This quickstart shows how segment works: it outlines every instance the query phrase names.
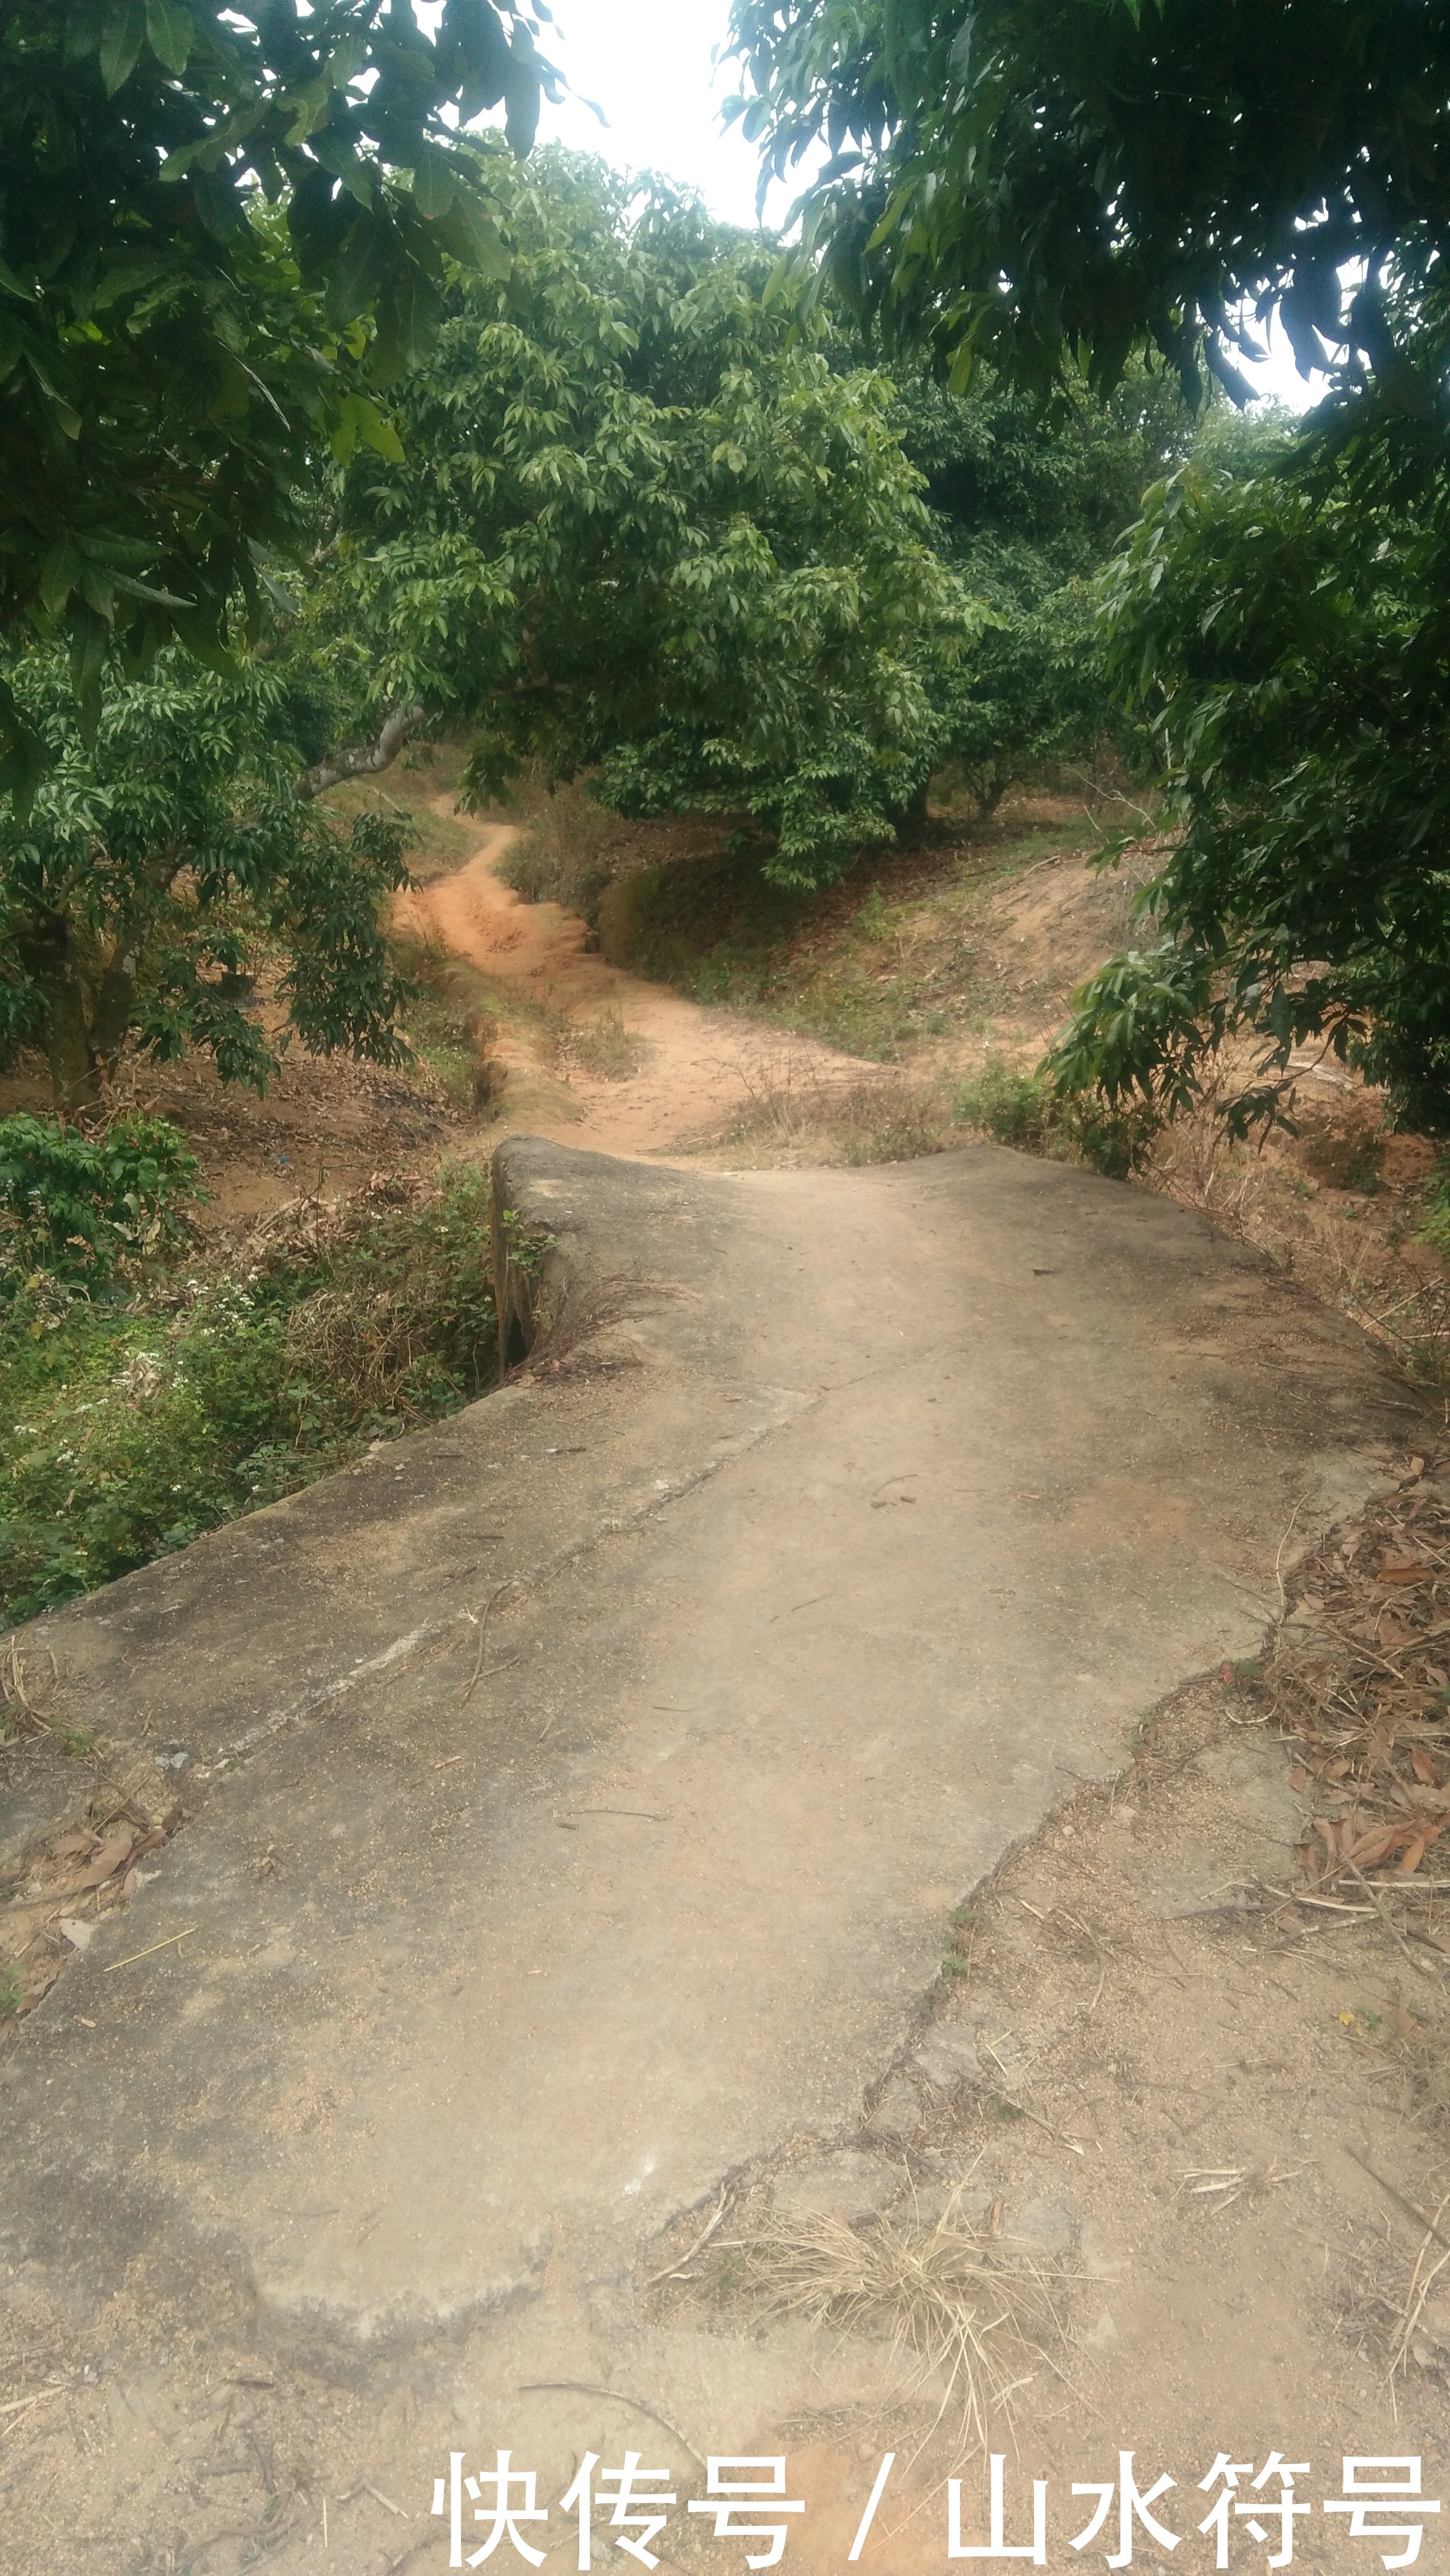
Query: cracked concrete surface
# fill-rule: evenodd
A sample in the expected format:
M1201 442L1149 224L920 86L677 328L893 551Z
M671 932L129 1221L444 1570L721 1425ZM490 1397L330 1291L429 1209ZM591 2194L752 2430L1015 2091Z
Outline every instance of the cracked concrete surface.
M0 2065L8 2174L0 2241L12 2296L40 2287L83 2316L139 2265L175 2299L213 2303L258 2345L357 2381L400 2354L448 2387L455 2420L479 2423L525 2380L601 2382L621 2365L695 2445L749 2442L791 2405L812 2362L802 2334L737 2345L650 2322L639 2298L667 2226L805 2137L850 2154L845 2196L879 2204L882 2086L958 2080L919 2014L951 1912L1081 1779L1117 1770L1141 1712L1191 1673L1256 1649L1283 1557L1382 1483L1407 1400L1363 1338L1195 1216L1141 1192L986 1146L890 1169L688 1176L515 1138L496 1157L500 1202L552 1239L540 1279L514 1272L510 1301L539 1338L523 1373L472 1409L37 1626L103 1737L184 1744L205 1790L151 1885L76 1960ZM842 2399L881 2366L869 2351L839 2362ZM564 2443L558 2398L529 2401Z

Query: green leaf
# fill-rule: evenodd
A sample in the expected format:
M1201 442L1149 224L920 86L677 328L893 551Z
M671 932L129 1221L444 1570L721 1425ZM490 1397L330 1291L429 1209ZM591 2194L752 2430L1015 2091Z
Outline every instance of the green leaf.
M82 428L80 416L56 389L31 351L27 353L30 372L45 398L46 405L56 425L67 438L78 439Z
M540 75L531 41L522 27L516 27L504 89L507 142L517 157L524 159L532 149L537 129L540 105Z
M375 171L360 158L347 138L339 132L324 128L310 137L310 149L317 162L332 175L338 177L356 201L365 208L371 208L375 203L378 191Z
M369 448L391 463L400 464L405 461L405 452L395 427L366 396L350 392L339 406L338 421L330 442L332 453L339 463L345 463L352 453L359 435Z
M180 76L185 70L191 47L193 30L189 16L180 0L145 0L146 32L152 52L166 69Z
M502 283L512 272L513 260L493 221L460 189L447 215L437 220L436 228L439 242L461 267L486 280Z
M71 594L81 577L81 555L73 540L65 535L52 547L41 568L39 591L42 604L48 616L58 620L65 609Z
M433 345L442 309L438 293L425 273L403 254L396 261L384 293L379 299L374 374L380 385L392 382L400 372L417 364Z
M326 299L327 319L339 328L368 310L376 302L387 281L398 247L391 226L380 216L366 212L356 220L333 275Z
M9 794L16 819L23 824L28 818L38 786L50 762L45 743L24 718L7 683L0 678L0 792Z
M82 739L88 749L94 744L101 711L101 679L112 634L107 620L86 604L74 608L69 620L71 638L70 675Z
M119 0L107 13L100 41L99 62L103 86L108 96L114 95L129 78L140 56L146 37L146 16L141 0Z
M483 0L446 0L438 38L439 66L443 79L459 91L460 115L465 126L483 110L497 106L504 96L509 72L509 48L496 12Z
M430 220L446 215L455 201L455 175L448 156L435 146L425 144L421 149L414 170L413 198L419 212Z
M367 445L389 462L400 464L405 461L405 450L393 422L377 410L376 406L364 397L357 397L359 430Z

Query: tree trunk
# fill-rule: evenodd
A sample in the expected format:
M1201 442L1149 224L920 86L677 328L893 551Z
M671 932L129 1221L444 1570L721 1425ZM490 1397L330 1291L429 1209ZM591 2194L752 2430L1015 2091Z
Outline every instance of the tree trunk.
M901 807L894 809L892 816L896 828L898 843L905 848L919 847L925 838L929 824L928 781L923 780Z
M113 1075L132 1024L138 962L135 951L119 947L96 992L87 1038L93 1062L108 1078Z
M22 963L41 988L45 1009L42 1041L48 1063L55 1102L63 1110L97 1108L101 1101L99 1070L91 1040L85 989L68 924L61 915L46 911L18 944Z

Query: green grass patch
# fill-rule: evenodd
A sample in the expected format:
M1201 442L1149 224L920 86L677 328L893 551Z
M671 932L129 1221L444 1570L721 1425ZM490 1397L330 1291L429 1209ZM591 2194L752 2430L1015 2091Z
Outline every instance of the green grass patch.
M0 1320L0 1623L28 1618L185 1545L209 1529L298 1489L356 1456L372 1441L458 1409L493 1384L497 1357L486 1174L460 1162L429 1182L388 1181L329 1211L303 1202L258 1230L240 1259L211 1271L153 1262L138 1273L86 1288L37 1272L15 1285Z
M1057 1159L1077 1161L1110 1178L1125 1179L1140 1164L1162 1123L1154 1111L1142 1108L1112 1110L1095 1095L1063 1098L1041 1076L1016 1072L998 1062L959 1089L952 1107L956 1121L1017 1149Z
M999 1000L995 975L984 974L980 953L980 890L986 879L1017 873L1014 851L984 869L971 862L929 894L895 899L866 873L817 895L775 888L760 876L758 851L665 863L619 877L603 891L598 912L601 946L611 962L672 985L694 1000L749 1011L752 1016L876 1062L897 1062L923 1043L985 1018Z

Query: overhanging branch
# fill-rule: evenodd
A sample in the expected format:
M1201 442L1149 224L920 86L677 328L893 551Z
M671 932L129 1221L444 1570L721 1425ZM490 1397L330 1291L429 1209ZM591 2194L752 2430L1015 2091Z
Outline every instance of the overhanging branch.
M426 718L422 702L396 708L385 721L374 744L350 746L334 752L303 773L296 788L300 797L309 801L348 779L379 774L389 767Z

